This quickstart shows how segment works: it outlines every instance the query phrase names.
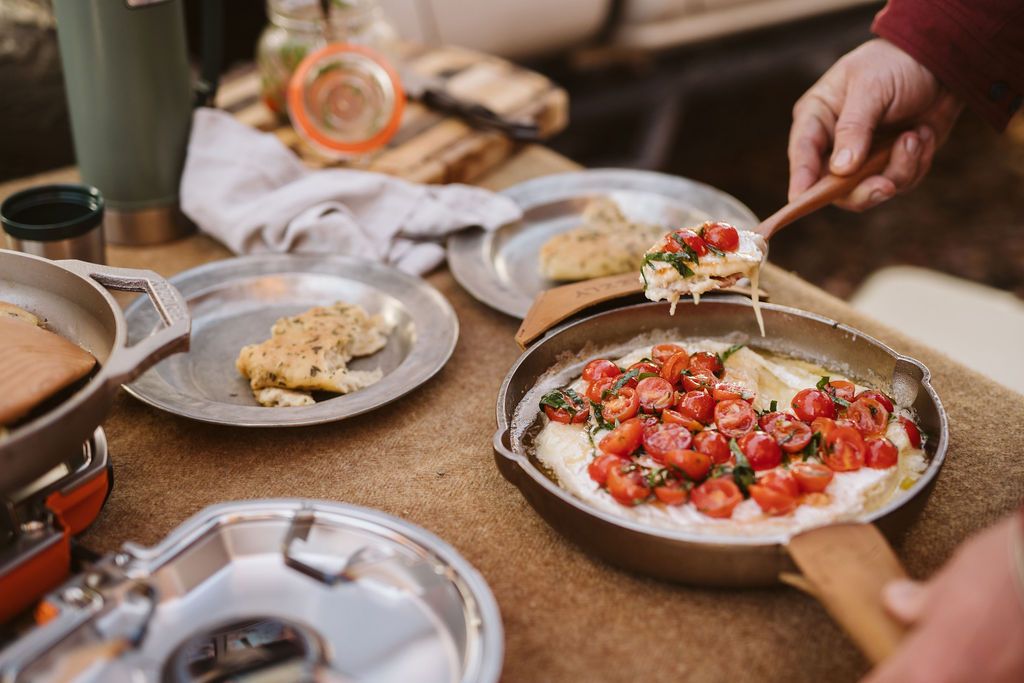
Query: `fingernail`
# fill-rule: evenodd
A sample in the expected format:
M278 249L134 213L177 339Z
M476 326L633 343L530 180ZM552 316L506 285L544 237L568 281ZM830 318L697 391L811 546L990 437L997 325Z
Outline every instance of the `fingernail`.
M917 152L919 145L918 137L915 135L911 135L906 138L905 143L905 148L908 153L913 154Z
M852 162L853 155L852 151L846 148L845 148L838 151L833 157L832 163L837 167L840 168L848 166Z
M922 607L923 587L916 582L909 580L896 580L888 583L883 589L883 599L890 610L905 621L913 621Z
M884 201L888 198L888 193L881 190L877 190L872 191L869 197L869 202L872 204L876 204L880 203Z

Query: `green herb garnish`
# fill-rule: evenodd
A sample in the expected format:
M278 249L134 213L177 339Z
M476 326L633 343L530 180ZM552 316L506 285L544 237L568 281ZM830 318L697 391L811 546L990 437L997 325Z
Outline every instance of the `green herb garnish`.
M737 344L730 346L724 353L716 354L718 357L720 362L724 365L727 360L730 357L740 349L745 347L745 344Z
M777 410L777 400L772 399L770 403L769 408L769 412L776 412Z
M805 461L812 457L817 457L823 438L821 432L814 432L809 443L801 452L802 461Z
M617 394L630 380L638 377L640 373L639 368L634 368L623 374L613 385L611 389L607 390L603 393L603 397Z
M542 397L539 403L541 407L548 406L555 410L565 410L569 415L571 421L583 409L584 403L581 397L571 388L565 389L557 389L549 392Z
M686 264L687 258L680 253L664 252L653 252L646 255L643 262L641 272L643 272L643 268L652 262L656 261L668 263L673 266L682 277L691 277L695 274Z
M600 403L591 401L590 404L592 408L596 424L598 428L611 430L615 428L615 425L607 421L603 416L602 407Z
M816 385L816 388L823 391L830 381L830 376L822 376Z

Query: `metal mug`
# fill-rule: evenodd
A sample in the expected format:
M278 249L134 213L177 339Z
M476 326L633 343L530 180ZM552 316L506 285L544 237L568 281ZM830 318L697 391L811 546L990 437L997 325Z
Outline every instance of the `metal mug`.
M105 245L102 227L105 206L103 197L97 188L86 185L59 184L33 187L11 195L0 206L0 220L10 249L51 259L74 259L105 265Z

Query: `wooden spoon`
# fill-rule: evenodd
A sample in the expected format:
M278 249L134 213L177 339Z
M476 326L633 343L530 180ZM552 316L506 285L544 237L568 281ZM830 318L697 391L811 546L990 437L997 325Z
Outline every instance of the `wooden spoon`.
M540 293L535 299L515 336L517 342L523 349L554 325L579 312L596 304L626 296L643 293L643 288L636 271L624 274L587 280L556 287ZM861 168L850 176L826 175L811 187L759 224L753 231L767 240L782 228L846 195L865 179L880 172L887 166L895 138L888 136L878 142Z

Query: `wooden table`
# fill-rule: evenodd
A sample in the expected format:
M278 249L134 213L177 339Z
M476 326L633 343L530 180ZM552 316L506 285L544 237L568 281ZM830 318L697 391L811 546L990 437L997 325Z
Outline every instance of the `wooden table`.
M512 339L518 322L475 301L456 284L446 268L426 278L452 302L461 322L461 337L450 363L433 379L408 397L373 413L336 424L299 429L251 430L199 424L148 407L121 393L106 424L117 483L102 517L81 540L91 550L114 551L125 539L151 545L193 513L212 503L239 498L306 497L339 500L377 508L420 524L455 545L488 579L502 611L506 635L504 681L851 681L863 674L868 666L817 603L791 589L728 591L676 586L619 571L593 559L551 530L497 472L490 445L494 425L494 401L502 378L519 353ZM768 266L762 282L774 302L814 311L855 326L928 364L952 423L950 454L921 517L901 544L900 554L913 576L933 572L965 536L1015 507L1024 496L1024 478L1018 434L1024 425L1024 402L1021 397L928 348L878 324L793 275ZM206 236L197 236L151 248L110 247L111 265L150 268L166 276L230 254ZM500 188L532 177L576 168L571 162L542 148L528 148L480 181L485 187ZM0 186L0 198L21 186L44 180L73 180L73 170Z

